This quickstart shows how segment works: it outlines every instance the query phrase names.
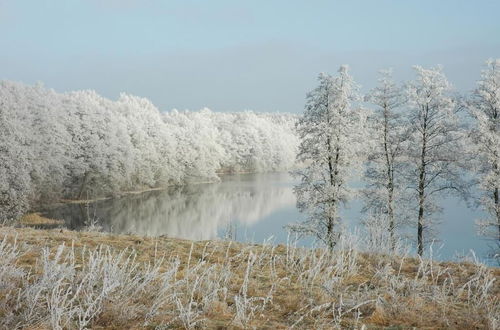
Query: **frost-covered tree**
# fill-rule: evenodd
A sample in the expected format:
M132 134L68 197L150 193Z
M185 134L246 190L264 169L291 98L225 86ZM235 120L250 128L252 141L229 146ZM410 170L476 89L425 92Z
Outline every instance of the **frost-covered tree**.
M304 113L297 125L300 142L297 160L307 166L295 173L301 182L294 188L297 198L297 206L300 211L307 213L307 219L302 223L291 225L291 229L303 235L312 235L333 249L338 240L341 228L340 208L348 202L353 193L348 183L352 177L361 166L364 154L363 147L366 142L364 125L366 120L363 110L352 103L359 99L356 85L348 72L347 66L341 66L336 77L321 73L318 78L319 84L313 91L308 94Z
M163 117L158 109L147 99L122 93L116 103L118 108L119 114L124 117L125 130L128 134L131 145L129 149L130 154L129 169L130 173L128 178L132 188L154 187L169 184L179 184L182 180L182 172L179 156L176 149L178 142L172 129L163 122Z
M217 118L212 118L212 111L206 108L196 112L185 111L181 112L176 110L172 111L163 118L169 129L175 137L177 149L174 154L178 156L180 165L185 178L189 178L189 180L198 181L201 179L217 179L216 171L220 168L220 164L225 157L225 151L218 142L218 137L219 133L212 121Z
M415 65L416 79L408 83L408 98L410 130L410 137L408 161L410 167L407 173L410 186L415 193L414 198L418 211L417 232L417 246L418 254L422 256L424 249L424 232L430 233L435 213L441 210L437 201L439 197L446 193L457 193L462 194L467 190L463 180L463 172L459 166L459 162L464 149L463 145L464 137L456 111L457 109L453 98L449 95L451 87L445 76L440 68L425 69Z
M20 86L6 82L0 82L0 224L10 222L26 212L29 206L32 185L30 173L30 150L27 145L26 138L29 129L22 120L26 118L26 108L25 103L20 103L17 107L12 104L18 100L16 90Z
M61 96L51 89L45 89L41 83L34 86L19 85L17 89L17 100L10 105L16 107L22 105L26 108L17 110L26 114L22 121L30 130L24 134L26 141L26 146L30 151L30 157L29 161L31 179L33 187L33 200L42 202L51 200L61 195L64 186L68 179L68 173L67 169L72 148L71 138L66 129L67 115Z
M70 120L66 123L73 142L71 150L71 161L69 167L71 175L70 188L71 196L81 198L89 196L91 197L108 194L125 187L122 179L127 176L124 171L126 158L123 154L125 150L121 147L129 144L127 140L117 134L120 130L119 116L115 110L115 103L100 96L95 91L79 91L69 93L65 102L68 110L67 116Z
M384 224L393 249L396 244L396 232L397 226L405 218L407 213L403 201L404 184L402 175L404 169L408 135L406 125L401 113L401 107L405 101L402 89L392 80L392 70L382 70L378 86L371 91L365 99L376 106L373 115L369 117L373 142L368 153L368 162L364 177L367 186L363 190L364 212L368 213L368 222L377 219L377 224Z
M480 189L482 193L480 203L482 207L488 215L488 218L478 220L480 232L495 239L500 242L500 195L499 191L500 187L500 59L491 59L486 62L486 68L482 73L478 86L474 92L472 98L468 104L468 108L475 121L475 125L471 134L474 143L473 150L475 156L479 163L476 169L480 182Z

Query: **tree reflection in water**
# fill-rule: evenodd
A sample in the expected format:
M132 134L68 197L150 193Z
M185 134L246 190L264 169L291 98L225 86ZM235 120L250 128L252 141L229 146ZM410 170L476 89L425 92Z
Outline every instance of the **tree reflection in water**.
M250 226L257 223L279 209L295 206L295 198L292 188L292 180L287 173L270 173L268 174L248 174L224 176L220 183L199 184L180 187L170 187L164 190L127 195L123 197L87 204L66 204L45 212L47 216L58 219L64 219L68 228L78 230L94 220L106 231L117 233L131 233L150 236L164 236L198 240L215 239L226 227L233 236L235 225Z

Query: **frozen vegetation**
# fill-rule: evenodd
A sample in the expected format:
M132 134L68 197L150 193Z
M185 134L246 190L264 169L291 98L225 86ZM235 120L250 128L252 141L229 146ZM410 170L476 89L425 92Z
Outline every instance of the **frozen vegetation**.
M472 328L497 329L500 324L499 271L475 262L474 255L465 263L439 263L429 259L408 257L400 242L396 242L395 254L384 229L379 227L369 234L343 235L335 250L298 248L291 240L285 245L243 245L239 243L218 241L196 242L168 239L50 230L18 229L3 227L0 231L3 238L0 242L0 327L9 329L24 328L80 329L93 328L237 328L341 329L392 326L427 328Z
M293 132L296 116L287 114L265 114L248 111L236 113L218 113L205 109L195 112L174 110L163 114L148 99L122 94L116 102L105 98L92 91L81 91L61 94L40 85L32 86L3 81L0 86L0 220L4 222L17 218L31 207L63 198L72 199L88 199L131 190L137 190L196 182L218 180L216 172L263 171L286 171L294 165L298 139Z

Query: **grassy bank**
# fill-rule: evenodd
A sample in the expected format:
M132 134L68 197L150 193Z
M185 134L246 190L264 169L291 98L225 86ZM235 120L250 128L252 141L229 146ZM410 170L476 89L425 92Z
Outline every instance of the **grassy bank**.
M111 329L134 328L287 328L311 329L326 328L382 328L392 326L396 328L495 328L499 326L500 308L500 270L473 263L442 263L408 258L359 253L346 241L335 251L304 249L283 245L247 245L233 242L217 241L194 242L161 237L156 238L88 232L75 232L62 229L42 230L27 228L0 227L0 325L5 328L107 328Z

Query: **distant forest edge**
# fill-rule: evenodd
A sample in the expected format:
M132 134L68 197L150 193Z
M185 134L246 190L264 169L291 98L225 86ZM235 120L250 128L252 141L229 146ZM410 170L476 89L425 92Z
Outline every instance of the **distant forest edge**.
M286 171L294 166L298 143L298 138L293 130L298 117L293 114L244 112L232 113L219 113L206 109L194 112L180 111L161 112L148 100L144 98L123 94L115 101L104 98L93 91L80 91L65 93L58 93L39 84L32 86L6 81L0 81L0 222L12 221L36 205L62 198L85 198L109 195L123 191L184 184L197 181L218 180L217 172L249 172Z

